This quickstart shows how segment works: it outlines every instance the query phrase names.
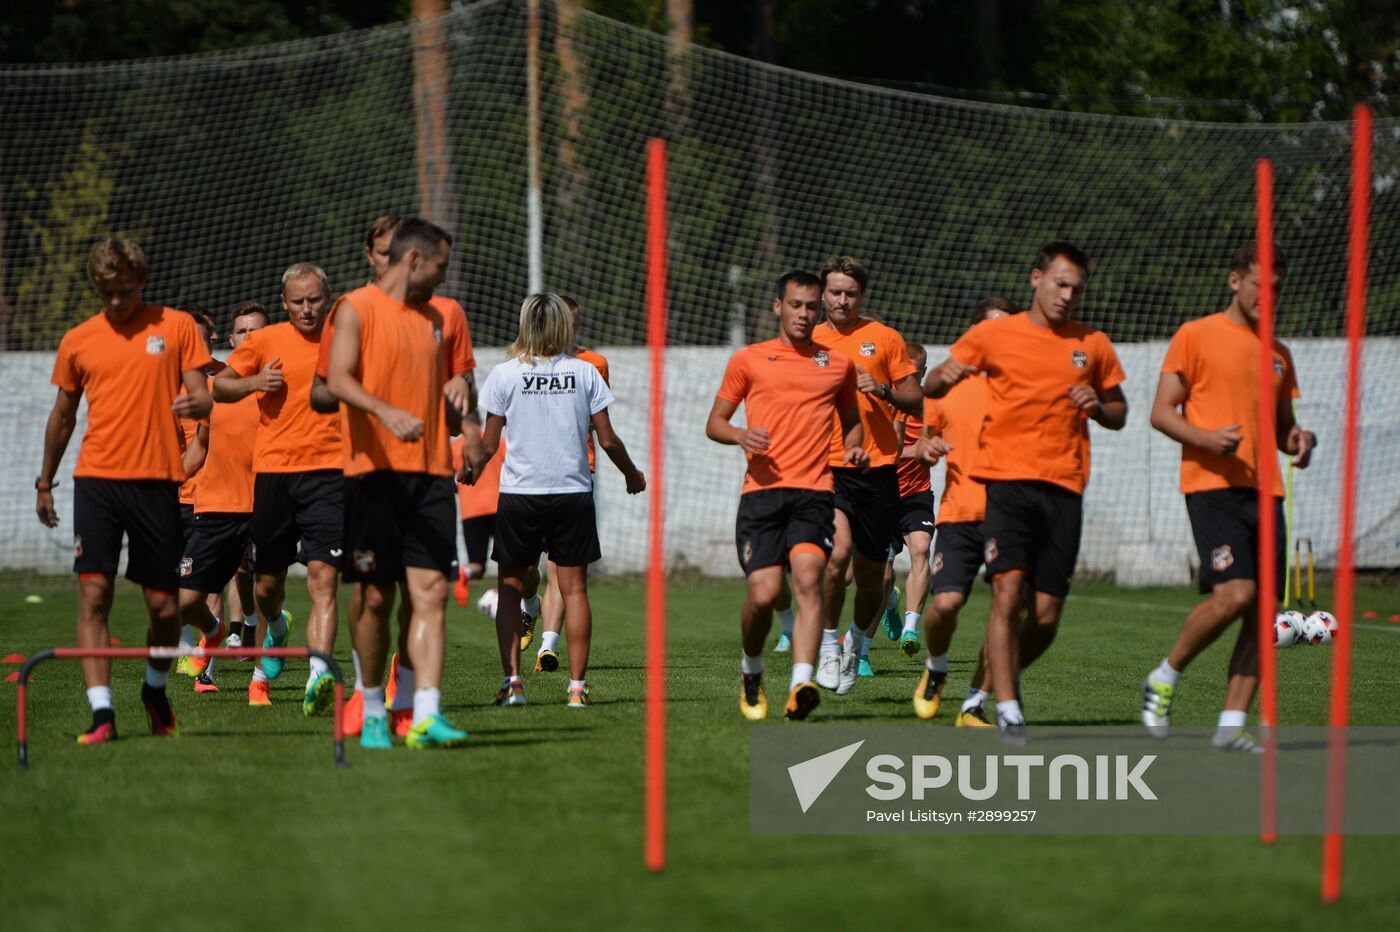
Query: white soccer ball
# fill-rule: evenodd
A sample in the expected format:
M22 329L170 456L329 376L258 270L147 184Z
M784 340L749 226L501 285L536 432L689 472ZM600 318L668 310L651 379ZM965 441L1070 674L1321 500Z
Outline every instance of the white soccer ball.
M1308 644L1323 645L1331 643L1333 637L1333 633L1329 626L1327 613L1315 612L1305 618L1301 634Z
M1278 627L1281 622L1290 625L1294 632L1294 639L1291 643L1305 643L1302 638L1302 632L1305 619L1304 615L1298 611L1289 610L1277 613L1275 624L1275 634L1277 646L1289 646L1278 642Z
M1279 613L1276 617L1274 627L1275 647L1281 649L1292 645L1298 640L1299 632L1288 615L1297 613Z
M1339 625L1337 618L1331 613L1326 611L1318 610L1313 613L1313 616L1320 618L1326 625L1333 638L1336 636Z
M494 620L496 615L498 600L498 591L494 588L490 588L484 592L477 602L477 607L484 615Z

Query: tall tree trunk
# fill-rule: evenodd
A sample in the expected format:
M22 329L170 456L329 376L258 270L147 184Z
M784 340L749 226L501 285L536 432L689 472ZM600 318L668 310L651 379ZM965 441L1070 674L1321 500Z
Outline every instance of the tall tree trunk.
M413 99L417 129L417 158L420 211L423 217L443 227L455 240L459 238L458 223L459 210L453 180L450 140L447 121L450 69L447 21L444 17L448 11L448 0L411 0L412 44L414 71ZM449 272L448 290L457 290L461 278ZM448 268L462 270L464 263L452 263Z
M782 120L773 113L778 99L775 77L766 69L758 69L757 80L755 134L754 182L761 214L761 228L755 266L766 275L771 272L779 254L781 221L779 210L778 182L779 166L777 150L774 146L775 132ZM776 64L778 56L777 26L779 0L759 0L755 7L753 57L764 63Z
M671 138L678 139L686 133L690 107L690 95L685 71L689 50L694 38L693 0L665 0L669 25L667 53L670 76L670 93L667 100L668 120Z
M555 51L559 69L561 120L559 155L562 177L558 192L558 198L561 208L568 210L578 206L587 179L578 157L578 146L581 138L582 118L588 102L581 61L574 39L581 8L581 0L560 0L557 4L557 27L555 37Z

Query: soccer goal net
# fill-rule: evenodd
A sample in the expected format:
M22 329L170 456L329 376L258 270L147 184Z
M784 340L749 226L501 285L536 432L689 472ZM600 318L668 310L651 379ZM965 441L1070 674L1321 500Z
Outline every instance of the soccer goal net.
M564 3L541 3L537 82L528 80L529 14L524 0L474 3L425 26L400 25L248 50L131 63L0 68L0 382L7 403L0 418L8 493L0 502L0 567L24 573L57 573L70 565L71 535L43 529L33 515L31 481L40 461L54 349L63 330L97 310L83 271L88 247L103 234L135 237L151 257L150 301L207 306L223 324L235 303L255 297L275 308L281 270L296 260L321 263L341 291L367 278L361 245L369 219L383 212L419 213L431 187L431 212L456 239L447 291L467 308L483 372L501 359L529 281L530 86L538 86L539 270L545 287L577 296L584 310L583 341L610 357L619 431L644 466L650 405L666 405L668 555L673 567L736 575L732 522L744 465L741 453L705 440L703 421L732 348L773 335L771 282L792 267L815 268L830 254L857 255L873 274L865 307L939 359L981 297L1029 301L1028 267L1041 242L1069 238L1097 261L1080 315L1115 340L1128 378L1129 426L1117 434L1096 428L1081 567L1126 582L1186 582L1195 555L1177 482L1179 448L1149 428L1147 414L1167 340L1180 322L1224 307L1229 257L1254 230L1253 160L1275 160L1277 240L1291 260L1278 305L1280 333L1294 351L1303 390L1297 417L1321 436L1313 467L1296 477L1292 533L1310 538L1324 567L1336 550L1350 125L1231 125L1115 117L972 103L794 73L621 25ZM1377 121L1357 551L1359 566L1400 567L1400 121ZM665 388L649 384L645 353L645 141L669 139L670 348ZM619 475L600 465L599 516L607 572L635 572L647 565L646 499L626 497ZM60 474L59 513L71 523L71 471L82 424Z

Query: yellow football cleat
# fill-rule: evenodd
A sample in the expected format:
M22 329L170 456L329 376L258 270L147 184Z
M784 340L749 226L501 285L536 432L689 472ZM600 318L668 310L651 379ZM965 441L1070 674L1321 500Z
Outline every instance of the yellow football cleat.
M785 718L790 721L803 721L821 702L820 692L815 682L806 681L797 685L790 693L785 708Z
M521 621L520 650L523 651L528 649L533 640L537 618L532 618L522 609Z
M934 672L925 668L913 696L913 707L918 718L922 720L930 720L935 717L940 706L942 690L947 676L946 672Z
M537 655L534 672L553 672L557 670L559 665L559 660L557 652L549 650L541 650Z
M763 687L763 676L761 672L757 674L743 674L742 679L740 709L744 718L753 721L766 719L768 711L768 705Z
M982 706L978 705L968 710L960 712L954 723L956 727L993 728L993 724L987 720Z

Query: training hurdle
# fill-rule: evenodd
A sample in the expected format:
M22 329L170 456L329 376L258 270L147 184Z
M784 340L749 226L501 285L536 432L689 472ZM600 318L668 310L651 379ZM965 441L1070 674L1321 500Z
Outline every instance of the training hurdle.
M120 647L95 648L57 647L40 650L25 660L19 672L16 684L18 764L21 770L27 770L29 763L27 736L27 690L31 672L40 664L48 660L97 658L124 659L228 658L247 657L296 658L301 659L318 658L327 664L334 681L333 733L335 766L343 768L350 766L345 759L343 727L344 679L340 667L332 657L320 651L305 647L255 648L208 648L180 645L176 646Z

